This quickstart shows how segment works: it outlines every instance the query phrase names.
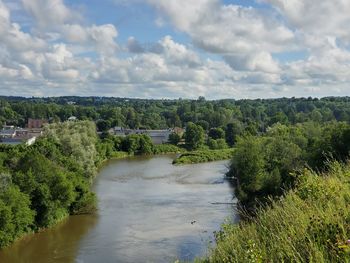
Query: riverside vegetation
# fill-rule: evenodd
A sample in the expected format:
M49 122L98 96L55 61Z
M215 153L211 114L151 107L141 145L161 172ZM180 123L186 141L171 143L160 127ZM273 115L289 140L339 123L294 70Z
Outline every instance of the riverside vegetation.
M182 164L189 164L198 163L209 162L214 161L231 159L234 151L234 149L230 148L231 149L213 150L202 150L189 152L181 154L180 156L173 161L173 164L179 165Z
M233 155L228 176L236 179L235 193L242 207L242 222L237 225L225 224L217 236L217 245L205 262L349 262L349 182L349 164L346 164L350 148L350 97L314 99L313 98L264 100L232 100L206 101L203 97L196 100L142 100L110 98L79 98L75 97L26 99L5 97L0 100L0 122L22 126L27 118L44 118L53 123L66 120L70 115L75 115L80 119L89 121L51 124L46 128L44 136L31 146L0 146L0 247L7 245L24 234L47 227L71 214L88 213L95 209L96 198L90 190L90 185L98 165L106 159L137 154L148 154L174 152L183 153L179 163L208 161L217 158L217 150L228 158L224 151ZM130 135L124 138L103 134L102 138L97 137L95 124L91 121L95 121L99 130L103 132L116 125L132 128L154 128L187 127L182 139L174 134L170 137L172 145L153 146L148 135Z
M216 234L217 246L213 249L211 255L203 262L350 262L350 164L347 160L350 152L350 125L346 123L338 123L333 122L324 124L309 123L290 127L278 124L268 129L267 133L261 136L245 136L238 139L228 175L237 178L236 195L246 212L242 213L243 219L239 225L224 224L221 231Z
M350 187L349 183L350 175L350 163L344 164L336 162L329 164L327 173L318 173L308 170L301 172L296 181L296 187L288 191L282 198L273 200L268 207L258 209L256 216L237 225L229 224L224 224L221 231L216 234L217 245L208 258L200 261L205 262L322 262L350 262L350 248L349 244L350 230Z
M150 154L179 153L186 150L170 144L153 145L149 136L142 134L138 135L134 134L124 137L111 136L106 134L101 139L97 136L95 123L88 121L79 121L50 124L45 127L43 136L38 139L36 143L31 146L20 145L16 146L0 145L0 247L6 246L27 233L39 231L44 228L50 227L70 215L90 213L96 209L96 198L90 189L91 183L96 173L98 167L104 160L131 156L135 154Z
M96 171L95 163L99 157L96 147L97 137L94 124L90 122L67 123L50 125L46 128L45 133L35 144L29 147L21 145L15 147L2 145L0 151L0 247L6 246L16 239L27 233L51 226L69 215L89 213L95 209L96 201L95 195L90 191L90 183Z

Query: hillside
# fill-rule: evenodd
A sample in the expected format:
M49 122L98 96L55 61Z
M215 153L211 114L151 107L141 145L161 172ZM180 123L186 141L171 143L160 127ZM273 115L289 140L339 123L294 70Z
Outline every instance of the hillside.
M350 176L350 163L344 164L336 162L329 165L329 173L316 173L310 170L305 170L297 179L297 185L294 189L287 192L285 196L274 202L266 209L260 209L254 218L236 225L227 224L222 226L222 231L216 234L217 246L209 257L201 262L350 262L350 186L349 182Z

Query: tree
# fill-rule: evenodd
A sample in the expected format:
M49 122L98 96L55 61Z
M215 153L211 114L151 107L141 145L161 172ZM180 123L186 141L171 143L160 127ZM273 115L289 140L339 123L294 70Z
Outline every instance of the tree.
M209 138L207 143L210 149L214 150L219 149L224 149L228 148L228 146L225 140L226 139L218 139L216 140Z
M129 154L134 153L139 149L139 136L135 134L133 134L126 136L127 137L123 140L122 147L123 151L125 151L129 153Z
M208 122L204 120L201 120L196 123L196 124L201 126L204 130L204 131L208 131L209 127L209 123Z
M149 154L153 153L153 144L151 139L149 135L141 134L143 135L140 135L139 143L139 147L138 152L141 154Z
M101 131L106 131L111 128L111 123L107 120L100 120L98 121L97 121L96 125L98 130Z
M227 144L231 147L236 143L237 139L238 136L242 135L242 134L244 130L243 124L239 121L237 121L227 124L225 132L226 136L226 140Z
M225 137L225 131L223 129L219 128L213 128L211 129L210 130L208 136L211 138L215 140L220 139L224 139Z
M187 125L185 134L184 135L185 140L187 145L190 150L195 150L201 147L204 143L205 137L205 133L202 127L191 122L190 121Z
M178 145L179 141L180 143L181 137L179 134L173 132L173 134L172 132L169 136L169 140L168 138L170 144L177 145Z
M5 191L0 193L0 247L7 245L15 239L30 230L33 223L34 219L35 212L30 209L30 201L28 195L21 193L17 186L11 186Z

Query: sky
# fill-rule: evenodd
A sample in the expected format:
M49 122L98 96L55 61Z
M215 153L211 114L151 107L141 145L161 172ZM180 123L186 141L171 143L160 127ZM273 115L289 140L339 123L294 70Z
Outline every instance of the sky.
M0 0L0 95L17 96L105 96L143 98L197 98L203 95L206 99L299 97L350 96L350 0L153 0Z

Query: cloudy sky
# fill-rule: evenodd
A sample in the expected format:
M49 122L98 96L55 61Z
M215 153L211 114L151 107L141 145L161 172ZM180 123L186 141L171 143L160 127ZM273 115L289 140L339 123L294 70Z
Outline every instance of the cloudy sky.
M350 0L153 0L0 0L0 95L43 96L74 95L88 96L92 95L105 96L151 98L196 98L202 95L209 99L228 98L255 98L317 96L335 96L350 95Z

